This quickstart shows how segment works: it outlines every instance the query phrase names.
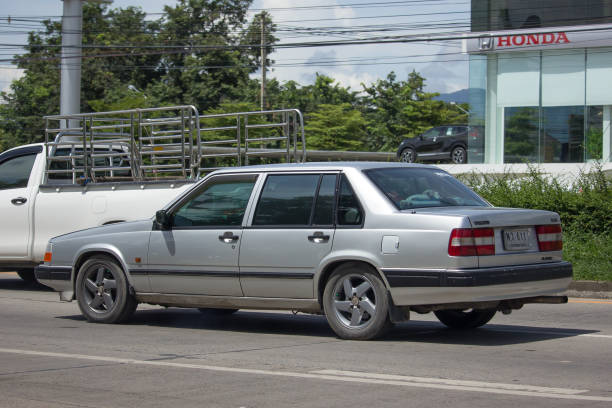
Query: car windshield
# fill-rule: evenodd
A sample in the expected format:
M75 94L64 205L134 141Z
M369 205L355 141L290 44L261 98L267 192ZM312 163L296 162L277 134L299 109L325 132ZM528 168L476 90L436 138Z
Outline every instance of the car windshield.
M447 173L438 169L418 168L384 168L380 169L365 170L365 173L375 184L394 204L400 210L429 207L470 206L490 206L486 202L466 186Z

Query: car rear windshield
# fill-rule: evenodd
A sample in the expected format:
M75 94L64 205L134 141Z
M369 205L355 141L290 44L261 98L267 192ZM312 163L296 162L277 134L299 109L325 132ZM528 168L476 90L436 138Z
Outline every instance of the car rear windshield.
M374 183L394 204L400 210L429 207L470 206L490 206L486 202L466 186L449 174L438 169L416 168L383 168L363 171Z

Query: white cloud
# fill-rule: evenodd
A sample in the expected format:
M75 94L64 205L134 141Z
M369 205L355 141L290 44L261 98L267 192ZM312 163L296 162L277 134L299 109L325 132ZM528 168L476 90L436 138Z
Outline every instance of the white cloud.
M349 86L352 91L362 92L363 90L362 83L368 87L372 82L376 81L379 77L367 72L356 73L354 72L336 72L330 75L335 79L343 86Z
M6 68L2 67L0 70L1 77L0 78L0 85L3 92L10 92L10 86L13 80L19 79L23 75L24 71L22 69L14 68Z
M333 10L335 18L342 19L342 25L345 26L350 26L352 25L351 20L347 20L347 19L356 17L358 15L352 7L335 7Z

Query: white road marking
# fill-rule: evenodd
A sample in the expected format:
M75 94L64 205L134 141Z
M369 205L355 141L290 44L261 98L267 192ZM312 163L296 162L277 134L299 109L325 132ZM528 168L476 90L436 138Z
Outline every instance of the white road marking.
M474 381L456 380L436 378L395 375L367 373L350 371L334 370L322 370L311 372L313 373L363 378L369 378L387 380L396 380L416 383L433 384L440 384L462 386L473 388L491 388L509 390L513 390L572 395L588 392L589 390L572 389L562 388L555 388L514 384Z
M180 368L235 373L286 377L348 382L355 383L402 386L420 388L439 389L496 394L576 400L606 402L612 402L612 397L577 395L590 391L553 388L524 385L491 383L471 381L449 380L431 378L400 376L383 374L330 370L315 371L307 373L240 368L205 365L153 360L141 360L102 356L48 352L5 348L0 348L0 353L5 353L34 356L63 358L111 362L121 364L130 364L148 366Z

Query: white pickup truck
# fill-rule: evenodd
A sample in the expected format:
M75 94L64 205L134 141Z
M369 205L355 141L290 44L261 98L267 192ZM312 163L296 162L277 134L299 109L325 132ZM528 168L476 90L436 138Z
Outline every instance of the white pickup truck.
M248 164L249 157L277 157L282 154L286 161L305 160L305 145L301 112L292 109L276 111L205 115L199 115L194 106L177 106L62 116L46 116L45 142L10 149L0 154L0 210L2 227L0 231L0 271L15 271L26 281L34 280L33 268L43 262L46 244L50 238L70 232L101 225L151 217L170 200L189 187L205 173L222 166Z

